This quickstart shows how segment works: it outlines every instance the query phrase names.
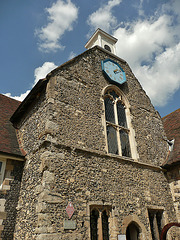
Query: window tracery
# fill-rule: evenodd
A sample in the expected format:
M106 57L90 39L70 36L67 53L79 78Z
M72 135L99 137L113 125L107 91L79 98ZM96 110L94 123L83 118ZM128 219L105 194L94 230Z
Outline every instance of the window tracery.
M128 127L126 116L126 108L121 96L113 89L110 89L105 92L104 96L105 112L106 130L107 140L108 152L111 153L128 157L131 157L131 153L129 139L129 133L130 131Z

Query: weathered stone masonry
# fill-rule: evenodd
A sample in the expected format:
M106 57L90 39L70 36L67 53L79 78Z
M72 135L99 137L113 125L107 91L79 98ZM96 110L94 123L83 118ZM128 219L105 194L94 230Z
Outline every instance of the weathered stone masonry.
M48 82L46 89L38 91L28 110L15 124L19 130L19 137L24 149L27 153L25 169L23 174L15 234L13 239L61 239L66 240L71 239L90 239L90 223L89 206L94 205L105 205L110 206L111 210L109 231L111 240L117 239L117 234L125 234L126 218L131 216L137 219L142 225L141 239L151 239L147 208L161 208L164 212L164 223L176 220L172 199L167 181L160 167L165 160L168 149L167 144L164 140L164 130L159 116L126 62L98 47L94 47L51 72L44 81ZM104 115L102 93L103 89L109 84L103 75L101 69L101 60L109 58L119 63L126 73L127 83L121 86L121 90L126 96L130 104L131 122L135 135L135 140L139 159L134 159L107 154L104 130L102 119ZM73 203L75 210L72 218L77 225L75 230L64 230L64 221L69 219L65 210L69 200Z
M17 211L16 207L18 203L20 186L21 182L22 173L24 162L20 161L10 160L9 158L6 163L6 169L4 181L2 185L2 187L0 191L0 211L1 225L0 227L1 237L0 239L6 239L10 240L13 239L13 235L16 221L15 222Z

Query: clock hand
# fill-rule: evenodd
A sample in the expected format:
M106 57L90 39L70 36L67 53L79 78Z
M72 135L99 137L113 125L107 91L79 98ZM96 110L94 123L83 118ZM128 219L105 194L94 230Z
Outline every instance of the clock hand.
M120 72L120 70L119 69L115 69L114 72L116 74Z

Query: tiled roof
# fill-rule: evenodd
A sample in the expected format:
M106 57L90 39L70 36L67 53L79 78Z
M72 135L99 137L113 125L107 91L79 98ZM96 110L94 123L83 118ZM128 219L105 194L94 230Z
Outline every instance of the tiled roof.
M19 148L15 130L16 131L9 120L12 115L17 108L20 104L21 102L18 101L8 97L1 94L0 95L0 152L2 152L6 154L11 154L15 155L22 156L22 154Z
M164 127L168 140L176 139L174 145L173 150L169 156L166 163L165 162L165 166L169 166L173 164L178 164L176 163L180 162L180 109L177 110L162 118Z

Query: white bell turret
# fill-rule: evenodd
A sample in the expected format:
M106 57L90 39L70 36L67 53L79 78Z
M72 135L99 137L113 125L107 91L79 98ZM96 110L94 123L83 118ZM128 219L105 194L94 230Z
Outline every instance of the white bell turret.
M96 31L89 40L86 44L85 47L87 49L89 49L97 45L107 50L116 55L116 49L115 45L117 41L118 40L114 37L110 35L102 30L98 28Z

